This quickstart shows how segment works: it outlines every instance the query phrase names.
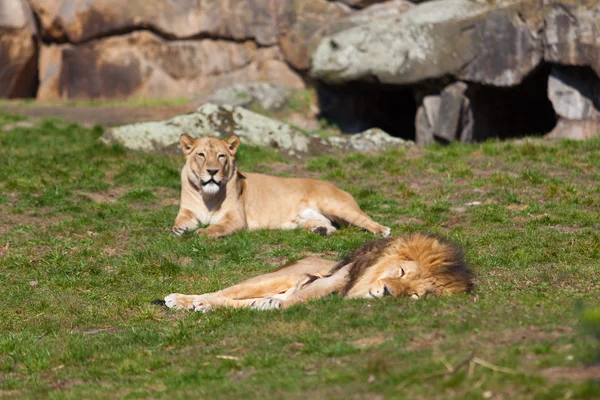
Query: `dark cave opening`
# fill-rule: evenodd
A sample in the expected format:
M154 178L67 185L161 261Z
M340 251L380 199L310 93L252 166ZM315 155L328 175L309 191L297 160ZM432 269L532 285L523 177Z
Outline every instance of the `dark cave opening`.
M336 125L345 133L358 133L374 127L380 128L391 135L405 139L415 140L415 117L419 105L416 99L423 98L422 94L439 95L452 80L447 77L441 80L406 86L401 86L354 82L345 85L335 86L320 83L316 85L321 117ZM464 95L468 100L473 122L470 140L477 142L492 138L502 139L545 134L551 131L557 124L557 116L547 94L548 79L551 68L550 64L542 63L518 85L511 87L499 87L467 82L468 87ZM438 135L433 136L442 143L444 135ZM434 128L440 125L434 122Z
M470 101L474 118L473 141L483 141L490 138L504 139L527 136L542 135L549 132L556 126L557 117L552 104L548 97L547 91L548 79L551 68L550 64L542 64L528 75L520 84L512 87L499 87L470 84L466 94Z
M355 82L340 86L335 86L318 83L316 87L320 112L319 116L338 126L343 133L359 133L371 128L380 128L391 135L405 139L414 140L415 136L415 130L414 121L417 107L413 94L413 88L406 86L399 86Z

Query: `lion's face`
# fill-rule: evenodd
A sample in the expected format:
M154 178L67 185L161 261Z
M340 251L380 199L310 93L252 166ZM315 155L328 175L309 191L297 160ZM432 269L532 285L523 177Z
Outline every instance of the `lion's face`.
M467 271L457 270L453 271L441 269L433 270L428 270L421 268L416 262L405 262L394 268L398 272L393 276L383 276L374 282L367 297L376 298L381 298L386 296L401 297L410 297L414 299L422 298L428 295L433 295L437 296L455 293L468 292L472 286L472 275Z
M400 264L393 262L387 269L372 285L369 289L365 297L370 298L381 298L386 296L401 297L409 296L416 299L425 295L431 288L423 278L422 273L417 263L412 261L408 261Z
M240 142L239 137L234 135L225 140L214 137L205 137L195 140L189 136L184 134L180 138L181 147L186 159L185 169L190 182L200 189L202 193L211 196L217 194L226 184L232 177L235 170L235 154Z

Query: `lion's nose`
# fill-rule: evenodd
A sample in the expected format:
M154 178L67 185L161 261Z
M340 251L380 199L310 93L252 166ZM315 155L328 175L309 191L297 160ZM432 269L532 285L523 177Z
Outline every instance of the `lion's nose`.
M391 296L392 294L392 293L389 288L385 285L384 284L383 291L384 292L383 294L384 298L386 296Z
M218 169L206 169L207 172L212 176L213 176L220 170Z

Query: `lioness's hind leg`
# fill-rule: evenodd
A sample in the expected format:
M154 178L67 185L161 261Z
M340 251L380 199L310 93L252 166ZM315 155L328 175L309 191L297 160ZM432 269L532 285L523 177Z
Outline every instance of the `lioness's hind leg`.
M360 208L352 196L345 192L341 192L344 194L336 201L329 201L322 205L320 208L323 213L334 220L340 220L362 228L376 235L385 237L389 236L391 229L378 223L373 220L364 212Z
M307 229L313 232L318 233L325 236L329 235L336 231L336 229L330 220L322 214L312 209L307 208L300 211L296 221L298 225L303 228Z

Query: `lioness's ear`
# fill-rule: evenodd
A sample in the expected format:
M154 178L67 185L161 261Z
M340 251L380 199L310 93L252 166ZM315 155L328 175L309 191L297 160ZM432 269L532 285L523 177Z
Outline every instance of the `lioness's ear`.
M232 136L226 139L225 141L227 144L233 156L235 154L240 143L240 138L236 135L232 135Z
M186 134L181 134L179 140L183 154L186 156L190 154L192 148L194 143L194 139L190 137L190 136Z

